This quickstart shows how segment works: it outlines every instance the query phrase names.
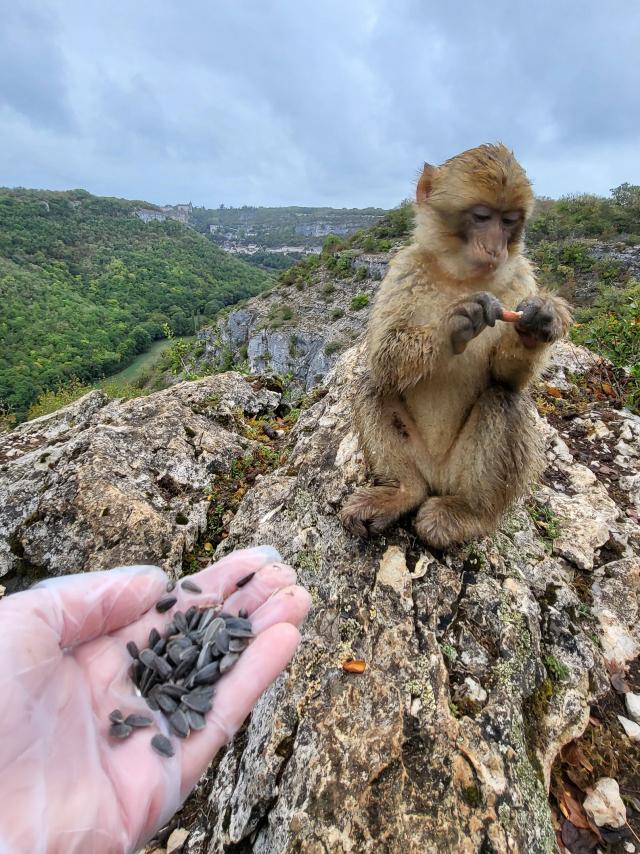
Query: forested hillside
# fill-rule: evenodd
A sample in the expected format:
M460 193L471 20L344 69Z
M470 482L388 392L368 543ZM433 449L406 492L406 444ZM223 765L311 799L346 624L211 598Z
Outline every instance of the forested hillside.
M56 387L74 377L85 382L116 371L163 334L165 323L176 336L194 332L194 324L214 318L219 308L260 291L270 280L267 274L221 251L205 237L175 221L144 223L132 213L140 204L119 199L95 197L82 190L63 192L0 189L0 407L21 415L43 390Z

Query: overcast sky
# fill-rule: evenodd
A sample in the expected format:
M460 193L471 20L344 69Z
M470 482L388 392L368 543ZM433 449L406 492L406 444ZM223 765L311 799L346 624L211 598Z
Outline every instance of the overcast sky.
M587 191L603 193L623 182L640 183L640 5L634 0L433 0L40 0L0 0L0 185L63 189L81 187L95 193L167 203L285 205L392 206L412 193L413 179L424 160L437 163L474 144L500 140L513 148L542 196Z

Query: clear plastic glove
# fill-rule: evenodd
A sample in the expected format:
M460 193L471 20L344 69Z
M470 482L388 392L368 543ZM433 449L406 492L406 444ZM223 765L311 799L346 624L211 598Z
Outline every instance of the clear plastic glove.
M295 571L280 563L276 551L268 547L235 552L192 577L204 591L195 595L176 587L177 605L166 614L159 614L153 606L166 592L167 577L158 567L138 566L53 579L0 601L0 854L118 854L135 850L172 816L201 776L217 751L234 735L263 691L291 660L299 641L298 625L304 620L311 602L306 591L295 585ZM246 607L257 636L228 673L218 683L206 727L183 740L172 736L175 756L166 759L151 749L150 740L158 731L168 735L166 720L137 696L127 673L131 661L125 646L130 639L143 649L152 626L162 631L174 611L221 602L231 614ZM124 742L108 738L109 713L117 707L126 715L135 712L154 717L154 726L137 729ZM256 569L256 576L238 591L235 581Z

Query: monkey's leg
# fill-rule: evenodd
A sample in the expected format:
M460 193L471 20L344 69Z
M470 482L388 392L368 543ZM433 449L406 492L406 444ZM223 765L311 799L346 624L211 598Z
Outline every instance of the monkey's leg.
M362 537L378 534L404 514L416 507L424 497L426 490L425 482L416 477L413 481L407 480L400 481L397 485L380 485L358 489L346 502L339 514L343 524L348 531Z
M525 492L529 483L542 469L541 438L536 428L531 404L527 396L499 386L492 386L480 396L451 450L446 464L443 495L429 497L422 505L416 517L416 531L421 539L434 547L443 548L488 534L495 528L501 516L512 503Z
M361 444L378 485L358 489L346 502L339 515L344 526L350 532L363 537L379 533L404 514L418 506L427 494L427 485L416 464L416 458L420 451L420 441L410 417L399 400L394 398L380 399L376 394L365 391L355 399L354 413Z

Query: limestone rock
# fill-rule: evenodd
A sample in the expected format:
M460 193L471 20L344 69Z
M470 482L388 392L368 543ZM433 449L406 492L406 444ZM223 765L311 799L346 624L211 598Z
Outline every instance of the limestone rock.
M630 716L636 723L640 723L640 695L629 691L625 696L625 702L627 710Z
M618 782L611 778L600 778L596 784L593 791L588 795L583 804L585 810L598 827L607 826L616 828L626 825L626 809L620 796Z
M630 491L623 487L610 452L620 440L635 448L640 440L633 417L596 407L581 424L541 422L550 466L533 497L513 508L494 535L446 554L433 553L417 541L409 518L372 541L358 541L343 530L336 513L348 493L367 478L351 417L351 393L363 370L362 352L356 347L341 356L313 403L304 409L289 439L287 460L281 467L255 480L234 514L227 509L228 534L216 554L263 542L276 546L312 594L313 610L303 630L303 642L291 666L262 697L242 734L220 754L179 823L190 835L183 849L193 854L241 850L259 852L501 852L539 854L553 849L554 835L547 797L551 765L562 746L585 730L592 702L610 688L606 660L624 664L639 653L640 542ZM0 440L0 550L9 590L22 573L47 574L148 560L178 571L181 557L205 526L207 484L253 446L238 428L238 412L255 414L278 407L279 396L234 373L176 386L144 399L109 403L97 392L54 415L26 424ZM363 674L346 673L340 664L349 657L366 660ZM549 506L558 530L544 529L535 507ZM624 476L635 477L638 458L628 454ZM591 461L602 462L612 473L590 471Z
M618 719L624 730L628 738L632 741L640 741L640 726L638 723L618 714Z
M184 828L176 828L170 835L167 842L166 854L181 854L184 848L186 842L189 836L189 831Z
M238 374L224 374L193 383L185 383L147 397L109 403L101 392L92 392L59 412L30 421L0 438L0 575L12 580L4 582L10 591L46 575L106 568L120 564L153 563L175 571L180 566L183 552L189 549L206 525L206 487L216 475L229 469L233 461L252 448L251 442L236 432L233 410L254 414L275 408L280 395L264 389L257 391Z

